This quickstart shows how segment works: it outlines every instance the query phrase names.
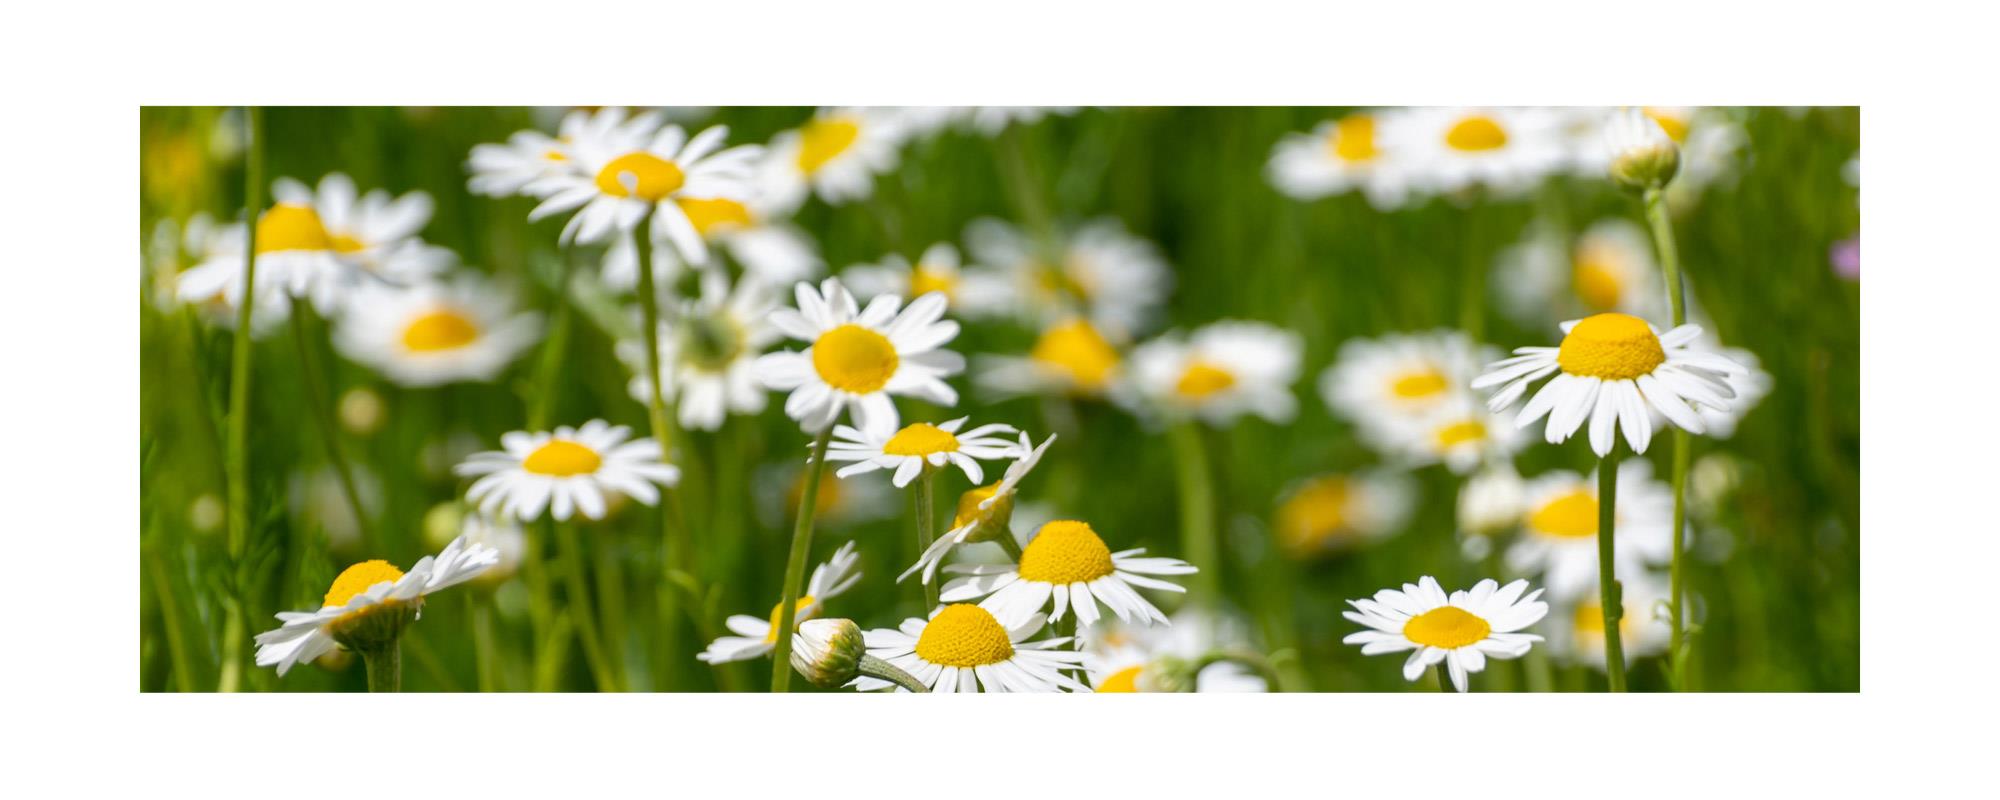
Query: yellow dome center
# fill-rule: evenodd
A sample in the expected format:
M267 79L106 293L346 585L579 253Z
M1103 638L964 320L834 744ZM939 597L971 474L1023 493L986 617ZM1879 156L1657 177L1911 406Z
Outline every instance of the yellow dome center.
M680 189L685 184L685 174L678 164L648 152L636 151L615 158L600 169L595 179L596 187L605 194L614 197L632 197L652 202L661 201Z
M1236 381L1235 376L1224 368L1205 361L1195 360L1187 366L1175 385L1175 392L1183 398L1197 401L1206 399L1235 385Z
M866 394L881 390L895 374L899 364L899 357L893 344L881 334L850 322L821 334L812 348L812 361L818 375L832 387L856 394Z
M338 575L324 596L324 607L340 607L345 605L357 595L380 583L398 581L404 574L400 569L383 560L370 560L350 565Z
M1579 299L1592 311L1605 312L1617 308L1623 295L1623 283L1613 265L1603 254L1585 250L1574 261L1572 276L1575 291Z
M886 455L911 456L926 456L937 453L956 452L961 444L953 434L928 423L915 423L904 428L885 443L883 450Z
M814 616L809 610L816 602L815 598L809 594L798 598L794 607L794 627ZM767 644L775 643L780 626L783 607L782 601L774 605L769 618L769 630L765 638Z
M1107 676L1093 688L1095 693L1134 693L1138 691L1136 682L1143 668L1142 666L1133 666L1122 669Z
M449 309L435 309L413 319L404 329L402 339L406 349L418 352L436 352L462 348L478 340L480 333L478 326L465 315Z
M1405 624L1403 635L1411 641L1423 645L1448 649L1454 649L1474 644L1486 638L1491 632L1490 624L1478 616L1454 606L1443 606L1413 617Z
M1586 491L1576 490L1560 496L1532 512L1528 520L1529 526L1537 532L1550 536L1570 538L1595 537L1598 531L1599 506L1596 498Z
M920 264L912 272L910 279L910 297L915 298L931 292L939 292L945 294L948 299L953 299L958 282L958 276L945 270L931 268Z
M1449 388L1449 381L1442 372L1432 367L1426 366L1399 376L1393 381L1390 388L1393 395L1401 400L1423 400L1446 392Z
M298 204L278 204L267 211L258 219L256 234L256 252L260 254L289 251L325 251L333 248L332 241L320 217L312 207Z
M1487 152L1505 147L1508 142L1508 134L1496 120L1484 115L1473 115L1461 119L1450 128L1446 135L1446 143L1455 150L1474 153Z
M349 233L335 233L329 232L329 241L332 249L338 253L351 254L367 249L367 244Z
M943 609L926 624L915 646L915 653L929 663L953 667L978 667L1006 661L1012 657L1014 651L1009 634L989 612L979 606L970 604L954 604Z
M1348 481L1340 476L1326 476L1309 481L1282 504L1278 512L1278 533L1286 544L1296 550L1312 547L1347 531L1347 508L1351 491Z
M1337 121L1330 143L1333 154L1338 160L1354 163L1371 162L1380 155L1376 145L1376 127L1374 117L1364 114L1353 114Z
M1112 574L1115 568L1108 547L1086 522L1068 520L1059 520L1046 523L1024 549L1018 568L1021 579L1061 585L1090 581Z
M1597 377L1608 380L1632 379L1650 373L1667 360L1662 345L1647 323L1636 317L1615 313L1603 313L1581 320L1564 338L1558 351L1558 362L1564 372L1572 375Z
M800 148L797 159L798 168L808 175L814 174L828 163L848 151L857 140L860 132L859 122L851 117L839 116L811 119L800 131Z
M1101 334L1086 321L1079 319L1053 325L1044 331L1031 350L1030 357L1037 362L1052 367L1067 377L1079 391L1100 392L1109 384L1112 374L1119 364L1119 354Z
M747 206L737 201L726 198L677 198L676 203L688 217L699 234L708 239L717 233L736 228L752 225L752 217Z
M982 487L976 487L963 493L958 502L952 524L953 530L962 527L976 520L981 513L980 504L997 494L998 482Z
M1441 427L1434 433L1437 446L1441 449L1447 449L1463 444L1484 441L1488 434L1488 428L1484 423L1476 419L1465 419Z
M528 472L557 477L564 477L593 473L602 465L602 458L596 451L582 444L562 439L552 439L525 458L521 466Z

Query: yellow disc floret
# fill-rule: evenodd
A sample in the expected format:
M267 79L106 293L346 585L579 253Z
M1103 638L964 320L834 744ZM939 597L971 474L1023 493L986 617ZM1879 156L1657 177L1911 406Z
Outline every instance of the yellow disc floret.
M957 529L978 519L981 514L980 504L995 496L1000 482L996 482L986 486L974 488L963 493L959 499L951 527Z
M1132 693L1137 692L1137 681L1142 670L1143 666L1133 666L1122 669L1107 676L1092 689L1097 693Z
M816 598L810 595L798 597L794 607L794 626L813 618L818 610L814 608L817 602ZM769 618L769 630L765 638L766 644L775 643L777 634L780 628L783 605L782 601L774 605Z
M1576 324L1564 338L1558 351L1558 361L1564 373L1610 380L1628 380L1649 374L1667 360L1659 339L1644 320L1626 314L1606 313L1589 317Z
M909 456L927 456L937 453L957 452L961 444L953 434L928 423L915 423L904 428L886 442L882 450L886 455Z
M435 309L413 319L403 330L402 340L406 349L418 352L436 352L462 348L478 340L480 333L478 326L466 316L451 309Z
M351 565L340 573L324 596L324 607L343 607L356 596L380 583L398 581L404 574L401 570L384 560L370 560Z
M1434 367L1425 366L1399 375L1391 384L1390 391L1397 399L1412 401L1429 399L1445 393L1451 386L1445 374Z
M848 150L859 138L860 126L857 120L843 116L816 118L808 123L800 130L800 147L797 159L799 169L806 174L811 175Z
M1528 524L1532 529L1546 535L1569 538L1593 537L1597 535L1599 524L1599 507L1597 499L1585 490L1575 490L1560 496L1537 509L1529 515Z
M1447 649L1454 649L1474 644L1486 638L1491 632L1490 624L1479 616L1453 606L1443 606L1413 617L1404 626L1403 635L1412 642L1422 645Z
M820 336L812 347L812 361L819 377L834 388L857 394L866 394L881 390L895 374L899 363L899 357L893 344L882 334L856 324L849 323L830 330Z
M1006 661L1013 656L1014 651L1008 631L985 609L973 604L954 604L943 609L927 623L915 646L915 654L929 663L952 667L978 667Z
M1364 114L1352 114L1337 121L1330 145L1336 158L1342 161L1353 163L1370 162L1379 157L1379 151L1376 146L1376 127L1374 117Z
M631 197L653 202L663 200L681 188L685 182L685 174L679 165L648 152L636 151L615 158L600 169L594 181L600 191L614 197Z
M1471 115L1460 120L1450 128L1446 135L1446 143L1454 149L1466 152L1487 152L1505 147L1508 142L1507 132L1495 119L1482 115Z
M332 249L333 243L320 217L312 207L298 204L278 204L264 213L257 222L256 239L257 254L288 251L323 251Z
M1061 585L1082 582L1086 583L1113 573L1115 568L1108 547L1087 523L1073 520L1057 520L1045 524L1024 549L1018 568L1021 579Z
M1176 382L1175 391L1179 396L1189 400L1200 401L1233 387L1236 382L1235 376L1226 369L1204 361L1197 360L1190 363Z
M528 472L555 477L563 477L593 473L602 465L602 458L595 450L579 443L560 439L552 439L523 459L522 468Z
M1464 419L1443 426L1437 429L1434 434L1437 447L1441 450L1447 449L1466 443L1484 441L1488 435L1488 429L1484 423L1476 419Z
M1032 360L1061 372L1079 391L1094 393L1105 389L1119 363L1119 354L1102 335L1086 321L1079 319L1057 324L1044 331L1030 352Z
M743 203L727 198L677 198L676 203L687 216L700 235L708 238L721 231L748 226L752 223L752 216L748 208Z

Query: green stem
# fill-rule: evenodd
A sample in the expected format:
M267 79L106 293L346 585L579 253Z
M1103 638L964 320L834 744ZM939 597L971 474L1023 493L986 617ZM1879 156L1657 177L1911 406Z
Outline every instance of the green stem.
M666 404L660 350L658 295L649 230L653 212L649 211L637 224L638 291L642 315L642 337L646 353L645 362L650 389L647 400L648 418L652 437L659 443L663 460L674 461L673 448L678 439ZM671 571L687 572L686 549L677 546L674 521L683 513L676 489L668 486L662 490L664 500L657 513L662 559L662 572L657 601L660 615L660 635L670 651L678 637L681 610ZM670 687L679 658L666 658L661 665L657 684L662 688Z
M1685 580L1686 485L1691 455L1691 433L1677 427L1674 433L1674 444L1671 483L1674 498L1673 533L1670 567L1670 632L1669 661L1673 686L1677 691L1686 687L1686 640L1685 599L1687 592ZM1672 323L1676 328L1686 323L1685 284L1662 188L1650 188L1643 195L1645 213L1661 264L1669 301Z
M500 690L498 675L499 661L496 655L490 604L482 597L470 602L476 661L477 688L482 693L490 693Z
M1023 556L1023 550L1012 534L1008 532L1003 534L995 540L1018 565Z
M929 693L929 688L906 672L875 656L863 654L858 666L859 673L866 676L889 681L912 693Z
M791 633L796 625L796 606L810 550L817 507L819 485L824 473L825 455L834 428L830 424L816 436L812 449L807 478L799 504L781 597L778 625L773 660L772 693L788 692L792 670L789 660L792 647Z
M559 556L564 563L569 606L574 617L576 630L584 648L586 659L600 691L620 691L617 674L603 647L599 624L593 611L589 595L583 550L574 525L551 522L557 533Z
M1613 452L1602 459L1599 466L1599 519L1598 544L1600 583L1600 598L1604 631L1604 644L1609 690L1613 692L1626 692L1626 669L1623 656L1620 627L1623 611L1621 587L1615 577L1615 519L1617 454L1615 444Z
M365 665L368 689L371 693L380 692L396 693L401 691L401 660L400 641L394 641L379 650L362 651L361 656Z
M922 469L916 501L917 529L917 553L927 552L935 540L937 523L934 506L935 469L927 464ZM924 604L922 611L925 616L939 606L939 588L937 582L919 581Z
M548 572L546 549L552 535L531 538L526 542L522 567L523 578L530 591L530 622L536 662L535 677L537 687L552 686L543 682L556 674L561 654L557 648L546 646L551 641L567 641L566 636L557 637L552 581ZM528 398L526 430L541 431L547 428L566 347L572 314L570 299L572 260L565 257L555 289L556 295L551 311L552 321L548 335L543 342L533 386L533 396ZM546 534L553 534L553 522L543 528Z
M307 316L313 312L310 305L296 296L290 299L293 334L300 362L300 372L311 415L320 434L323 448L340 484L354 519L362 548L366 553L379 551L371 533L373 527L361 500L353 473L341 447L338 423L327 400L327 388L321 384L321 367L307 329Z
M1200 569L1190 579L1190 601L1213 604L1217 599L1222 568L1214 523L1215 505L1213 490L1200 430L1194 421L1186 421L1170 426L1168 433L1176 458L1183 556Z
M1449 678L1447 665L1443 663L1438 663L1434 669L1439 688L1442 693L1450 694L1457 693L1456 689Z
M227 477L227 547L233 566L241 576L248 545L250 521L249 470L248 446L250 385L252 374L252 311L255 305L256 225L263 200L263 146L260 107L245 108L246 163L245 167L247 223L243 285L237 308L237 323L233 339L225 470ZM225 619L218 692L233 692L240 689L248 640L246 616L248 597L239 584L233 601L225 604Z

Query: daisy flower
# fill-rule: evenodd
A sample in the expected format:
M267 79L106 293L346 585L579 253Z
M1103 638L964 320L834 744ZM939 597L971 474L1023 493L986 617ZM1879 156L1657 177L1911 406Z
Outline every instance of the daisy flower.
M500 513L532 522L548 507L559 522L580 511L586 519L603 519L607 510L606 493L615 493L651 506L659 499L655 483L672 488L681 477L678 468L662 462L660 444L648 437L626 442L631 430L624 426L612 426L602 420L591 420L578 429L563 425L552 432L511 432L501 437L504 450L475 453L453 469L461 477L479 476L467 491L467 501L477 503L481 513Z
M1571 471L1554 471L1529 480L1522 488L1519 522L1521 533L1504 555L1509 569L1520 574L1539 574L1554 599L1566 601L1595 590L1598 583L1598 553L1599 511L1595 473L1587 478ZM1667 485L1652 479L1650 464L1642 459L1632 459L1618 465L1614 537L1619 570L1635 570L1643 564L1663 564L1671 555L1673 495Z
M832 205L865 198L871 193L874 176L894 170L905 135L902 115L892 108L823 108L798 129L785 131L772 139L768 157L761 163L759 178L781 208L797 208L811 192Z
M1524 347L1515 349L1516 356L1490 364L1488 371L1472 382L1473 389L1498 389L1488 404L1497 414L1524 396L1531 383L1554 374L1520 412L1516 424L1524 428L1547 415L1545 438L1551 444L1565 441L1589 420L1591 449L1601 457L1611 454L1620 427L1634 453L1644 453L1650 443L1654 423L1648 409L1657 410L1666 420L1695 434L1705 433L1707 427L1690 403L1726 410L1736 393L1731 378L1745 374L1744 367L1719 354L1690 347L1702 331L1697 325L1681 325L1662 335L1640 318L1616 313L1606 313L1563 324L1564 337L1559 347Z
M401 385L415 387L436 386L456 382L492 381L525 350L540 340L541 317L534 313L516 313L511 295L494 287L474 273L463 273L448 283L427 282L407 287L369 283L358 288L334 331L334 344L347 357L374 369Z
M1089 688L1064 672L1081 670L1084 653L1055 649L1068 642L1070 637L1054 637L1031 642L1025 641L1043 627L1043 617L1034 614L1017 626L1006 627L983 607L967 604L952 604L935 609L927 619L909 618L897 629L875 629L864 633L869 654L888 662L937 692L1089 692ZM891 688L889 681L863 676L852 683L860 692Z
M1453 397L1464 392L1483 365L1498 355L1497 349L1482 346L1460 331L1440 330L1422 333L1390 334L1374 339L1351 339L1343 344L1334 363L1321 374L1318 387L1323 400L1337 414L1356 424L1362 437L1377 449L1393 449L1399 444L1397 431L1422 423L1445 409Z
M1018 443L1011 449L1015 460L1005 471L1001 480L992 485L969 490L961 495L950 528L922 553L918 561L897 578L898 582L921 571L921 581L929 584L947 552L956 545L993 540L1001 536L1013 536L1009 524L1012 520L1019 483L1035 466L1056 437L1053 433L1039 445L1034 445L1026 433L1020 433Z
M1392 148L1407 166L1411 183L1436 192L1451 193L1481 186L1507 195L1530 189L1548 174L1563 165L1564 155L1557 117L1547 110L1522 108L1427 108L1404 111L1383 132L1385 147Z
M991 219L979 219L967 226L966 246L980 264L998 271L1011 286L993 301L1010 303L1017 313L1032 321L1044 322L1083 317L1099 329L1121 337L1137 334L1157 315L1173 285L1173 274L1152 243L1130 235L1116 219L1097 219L1072 232L1053 248L1046 248L1010 224Z
M551 137L538 131L524 130L513 133L505 144L484 143L474 146L466 166L472 176L468 181L468 188L472 193L495 198L525 195L527 187L545 178L570 172L577 169L568 151L567 137ZM573 119L580 121L587 117L579 112ZM573 124L566 119L565 128Z
M1308 201L1360 190L1377 210L1391 210L1402 205L1409 195L1408 177L1391 154L1383 149L1377 135L1382 115L1369 112L1352 112L1339 119L1323 121L1309 133L1290 133L1278 142L1266 169L1267 179L1282 192L1297 200Z
M1464 392L1455 392L1436 410L1415 421L1395 425L1385 438L1391 443L1386 449L1405 465L1415 467L1442 463L1455 474L1464 475L1486 464L1508 462L1524 443L1525 433L1510 420L1495 413Z
M1660 128L1679 150L1679 169L1667 187L1668 202L1672 205L1684 206L1696 198L1705 187L1728 181L1734 171L1738 154L1748 140L1743 126L1722 109L1698 107L1654 107L1641 108L1642 113Z
M368 560L348 567L338 575L326 593L320 610L305 612L278 612L281 627L256 635L258 666L275 666L281 676L297 663L316 659L342 644L357 649L375 646L382 639L393 640L404 625L420 617L426 595L471 579L497 564L501 554L490 546L468 543L463 538L455 540L436 556L424 556L407 573L382 560Z
M950 464L958 466L973 484L983 482L983 471L978 461L1009 457L1017 452L1004 435L1018 433L1012 426L1001 424L982 425L960 434L959 430L969 418L962 417L937 425L919 422L909 425L892 434L879 431L863 431L844 425L836 426L826 457L831 462L852 462L835 473L840 478L881 470L894 470L893 483L898 488L905 487L928 467L937 468Z
M274 194L280 201L310 204L319 216L333 249L344 260L371 275L392 283L409 283L433 276L450 267L457 259L450 250L423 242L416 234L428 223L434 209L430 195L418 190L394 197L379 188L360 195L352 179L338 172L325 175L314 190L291 178L280 178L274 185Z
M1142 557L1143 547L1113 553L1088 523L1071 519L1047 522L1026 537L1015 536L1023 552L1017 565L951 565L944 571L964 576L945 583L939 600L949 603L985 598L981 605L1003 621L1017 622L1040 617L1039 611L1053 599L1052 619L1060 620L1071 606L1084 626L1095 625L1101 618L1100 603L1125 622L1167 623L1167 617L1135 590L1141 588L1184 593L1185 587L1148 576L1193 574L1198 568L1176 558Z
M1661 289L1664 280L1654 257L1650 236L1635 223L1615 218L1596 222L1572 242L1550 225L1534 225L1521 241L1504 249L1496 259L1496 289L1507 316L1524 325L1535 326L1597 313L1616 312L1644 318L1662 317L1667 310Z
M836 420L843 409L851 409L855 429L871 431L894 430L900 426L891 395L913 396L944 407L957 404L957 393L943 379L964 370L963 356L940 347L958 335L958 323L941 319L948 302L936 291L917 298L897 313L902 299L892 295L878 296L863 310L837 279L828 278L818 289L803 281L795 286L797 309L781 308L768 315L769 322L787 336L812 343L803 351L769 353L757 358L756 367L759 377L769 389L791 392L784 410L808 432L818 433Z
M1618 575L1622 593L1622 616L1618 626L1623 654L1629 660L1663 654L1670 644L1672 632L1671 615L1667 608L1669 591L1652 572L1635 571ZM1579 598L1557 617L1563 624L1551 628L1550 643L1553 652L1563 661L1585 664L1599 671L1605 670L1606 661L1604 649L1605 627L1601 599L1594 592Z
M1502 587L1493 579L1480 580L1471 591L1458 590L1447 596L1435 579L1426 575L1416 584L1404 584L1401 590L1383 589L1372 598L1346 601L1355 610L1342 612L1344 617L1370 629L1345 636L1343 643L1361 645L1364 656L1413 650L1402 671L1408 681L1416 681L1427 667L1444 662L1458 692L1468 691L1468 674L1483 671L1487 657L1510 659L1524 655L1542 636L1518 632L1544 618L1549 606L1538 599L1542 590L1528 591L1528 581L1518 579Z
M442 549L454 539L462 538L466 545L490 547L497 551L497 560L492 568L477 577L478 584L491 586L500 584L516 573L526 552L527 542L522 525L515 519L468 512L463 503L453 500L435 506L423 516L422 528L426 545Z
M738 635L718 637L696 658L706 663L715 664L753 659L768 654L775 645L782 604L781 600L772 610L767 620L744 614L732 615L725 620L726 628ZM795 606L795 626L815 618L823 611L825 601L846 592L863 577L858 568L858 554L852 541L840 546L828 561L816 567L809 578L804 594L797 599Z
M286 179L274 185L275 205L259 214L256 223L256 284L260 307L266 302L261 296L264 292L306 298L322 313L333 313L358 276L358 270L339 250L314 204L313 193L302 184ZM233 303L241 299L246 246L219 247L208 260L184 272L178 288L183 299L205 299L218 295Z
M979 357L980 365L976 381L983 389L1002 397L1030 394L1048 394L1102 397L1120 377L1122 356L1106 337L1086 319L1077 318L1055 323L1044 329L1026 356L987 355Z
M1388 470L1349 474L1328 474L1305 479L1287 491L1277 510L1275 521L1277 541L1283 550L1294 558L1345 551L1365 543L1380 540L1400 531L1414 506L1415 488L1406 475Z
M1128 381L1119 387L1117 395L1130 408L1163 412L1176 418L1192 414L1220 427L1246 414L1254 414L1275 423L1290 422L1297 409L1291 386L1299 374L1303 343L1296 333L1263 323L1224 320L1198 329L1186 339L1171 333L1141 345L1133 351Z
M180 236L180 246L191 259L189 268L175 274L173 291L176 300L194 307L209 322L233 329L237 321L237 304L241 298L248 226L241 222L218 224L205 214L196 214L188 220ZM291 311L282 288L260 275L255 306L252 310L252 336L261 338L287 319Z
M900 255L891 254L878 263L851 266L841 272L842 281L863 301L886 294L913 298L934 291L945 295L953 312L970 317L992 315L1009 309L1009 286L1005 278L990 270L977 267L962 267L960 254L956 247L946 241L927 247L914 266Z
M1484 542L1485 537L1512 531L1518 527L1522 518L1525 484L1511 464L1502 463L1490 466L1467 479L1458 492L1456 520L1461 531L1471 538L1481 538L1480 559L1490 550L1490 542Z
M780 337L765 318L776 305L764 285L746 276L732 289L720 271L703 271L699 298L685 305L678 319L661 321L658 337L659 361L665 381L664 398L677 400L677 416L682 427L693 430L717 430L729 413L753 415L765 409L767 398L754 368L757 357ZM617 352L635 374L628 385L629 396L643 404L651 401L651 386L643 341L620 341Z

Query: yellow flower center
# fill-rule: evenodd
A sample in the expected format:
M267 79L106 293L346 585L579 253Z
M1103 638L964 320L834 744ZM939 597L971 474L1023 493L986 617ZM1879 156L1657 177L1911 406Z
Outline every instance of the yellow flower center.
M1440 427L1434 434L1439 449L1448 449L1463 444L1482 441L1487 438L1488 430L1484 423L1476 419L1466 419Z
M559 439L552 439L525 458L521 466L528 472L557 477L564 477L593 473L602 465L602 458L595 450L575 442Z
M918 297L931 292L940 292L945 294L948 299L953 298L959 277L949 272L928 268L920 264L912 272L910 280L910 294L912 298Z
M812 595L806 595L798 598L794 607L794 627L814 616L807 611L817 601ZM779 630L783 606L782 601L775 604L769 618L769 630L765 638L767 644L775 643L777 634Z
M963 493L959 499L951 527L955 529L973 522L981 513L980 504L997 494L999 482L982 487L976 487Z
M634 197L651 202L663 200L681 188L685 182L685 174L677 164L648 152L636 151L615 158L598 171L595 182L600 191L612 197Z
M278 204L267 211L258 219L256 235L256 250L258 254L288 251L322 251L332 249L332 241L320 217L311 206L293 204Z
M1079 319L1054 325L1044 331L1029 354L1033 360L1056 369L1068 377L1077 389L1088 392L1099 392L1108 385L1113 372L1119 364L1119 354L1090 323Z
M1495 120L1485 115L1471 115L1460 120L1450 128L1446 135L1446 142L1451 148L1465 152L1485 152L1500 149L1508 143L1507 131Z
M1405 400L1420 400L1433 397L1449 390L1449 381L1442 371L1427 366L1398 376L1391 384L1391 392L1395 397Z
M1059 520L1046 523L1024 549L1017 569L1022 579L1061 585L1091 581L1110 574L1115 570L1109 549L1087 523L1073 520Z
M1353 114L1337 121L1330 145L1334 156L1341 161L1360 163L1376 160L1380 153L1376 146L1376 127L1374 117L1364 114Z
M1572 375L1597 377L1608 380L1630 379L1649 374L1667 360L1662 345L1647 323L1636 317L1615 313L1603 313L1579 321L1564 338L1558 351L1558 362L1564 372Z
M699 234L705 238L711 237L716 233L734 228L750 226L752 217L747 207L742 203L726 198L699 199L695 198L677 198L676 202L688 217Z
M324 607L338 607L346 605L355 596L382 582L399 580L405 573L385 560L370 560L350 565L338 575L324 597Z
M1600 312L1610 311L1618 307L1623 294L1623 283L1606 254L1586 249L1574 260L1572 277L1576 295L1592 310Z
M1278 510L1278 532L1286 543L1295 549L1308 548L1347 531L1346 512L1351 490L1347 480L1340 476L1326 476L1311 480L1284 502Z
M355 253L367 249L367 245L357 238L347 233L329 233L329 241L332 249L338 253L347 254Z
M978 667L1006 661L1012 657L1014 651L1009 634L991 613L974 604L955 604L946 607L927 623L915 646L916 654L929 663L953 667Z
M927 423L915 423L902 429L884 444L883 451L887 455L910 456L928 456L935 453L956 452L961 444L952 433Z
M1561 496L1543 505L1530 515L1528 523L1534 530L1546 535L1569 538L1595 537L1598 531L1599 507L1597 499L1586 491L1576 490Z
M896 372L899 364L899 357L893 344L881 334L850 322L821 334L812 348L812 359L816 372L822 379L835 388L857 394L868 394L882 389Z
M1125 668L1105 677L1093 690L1097 693L1133 693L1138 691L1136 683L1143 666L1133 666Z
M1670 140L1679 145L1684 145L1689 131L1688 120L1666 111L1652 108L1643 109L1644 114L1660 126Z
M1232 387L1236 382L1234 375L1225 369L1207 362L1197 360L1189 364L1175 385L1175 392L1183 398L1194 400L1202 400Z
M800 170L809 175L814 174L826 164L847 151L857 140L860 132L859 122L851 117L840 116L812 119L802 128L800 138L800 149L797 160Z
M1467 646L1485 639L1491 632L1490 624L1478 616L1454 606L1442 606L1414 617L1405 624L1403 635L1411 641L1418 644L1446 649L1453 649Z
M568 160L567 154L558 149L551 148L544 151L542 157L546 160L552 162L564 162Z
M406 349L418 352L435 352L462 348L478 340L481 331L474 322L462 314L450 309L436 309L418 316L406 326L402 338Z

